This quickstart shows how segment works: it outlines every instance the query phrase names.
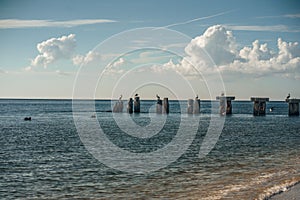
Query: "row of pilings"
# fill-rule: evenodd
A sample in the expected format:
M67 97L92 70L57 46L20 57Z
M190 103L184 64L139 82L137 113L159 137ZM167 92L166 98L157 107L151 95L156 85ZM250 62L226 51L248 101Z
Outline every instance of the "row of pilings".
M217 101L218 99L220 103L219 109L219 113L223 116L232 114L232 102L236 98L233 96L226 96L223 95L215 97ZM270 98L252 97L250 99L253 103L253 116L261 116L266 115L266 105ZM200 114L200 100L198 96L194 99L187 99L187 114ZM132 113L140 113L140 97L136 94L134 98L129 98L127 106L127 112L131 114ZM157 96L156 109L156 113L161 114L169 114L169 101L166 96L162 101L158 95ZM286 101L288 104L288 112L289 116L299 116L299 105L300 99L288 99L287 97ZM123 102L120 97L119 100L115 104L113 108L112 112L123 112Z

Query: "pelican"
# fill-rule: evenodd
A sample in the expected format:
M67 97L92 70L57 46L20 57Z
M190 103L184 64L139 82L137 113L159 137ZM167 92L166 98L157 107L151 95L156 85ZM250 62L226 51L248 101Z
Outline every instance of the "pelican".
M287 99L291 98L290 97L290 92L286 98Z
M157 99L160 99L160 97L157 93L156 95Z
M196 99L198 99L198 93L196 96Z
M135 96L136 97L139 95L136 93Z

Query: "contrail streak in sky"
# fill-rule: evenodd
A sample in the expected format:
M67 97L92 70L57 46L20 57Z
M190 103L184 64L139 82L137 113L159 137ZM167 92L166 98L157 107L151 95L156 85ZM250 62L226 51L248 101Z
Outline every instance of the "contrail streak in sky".
M197 18L183 22L176 23L161 27L158 28L169 28L175 26L188 24L193 22L202 20L207 19L213 18L219 16L227 14L232 12L235 10L228 10L230 11L223 12L216 14L208 16Z

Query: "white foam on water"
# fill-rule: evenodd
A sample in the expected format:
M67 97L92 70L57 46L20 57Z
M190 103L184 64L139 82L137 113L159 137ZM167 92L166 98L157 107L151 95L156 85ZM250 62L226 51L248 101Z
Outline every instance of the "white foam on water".
M280 171L282 172L277 172L269 173L258 176L256 176L252 178L246 183L235 184L226 186L225 185L223 190L216 191L211 195L208 197L201 197L201 199L208 200L217 200L225 198L226 196L232 194L230 193L238 192L242 190L246 190L250 188L253 188L260 187L262 184L270 182L274 177L281 176L287 174L288 174L288 172ZM295 180L294 182L290 182L282 185L277 185L269 189L258 197L256 200L263 200L272 195L286 190L290 187L295 184Z
M278 184L280 185L275 185L272 187L265 190L263 194L259 195L258 199L256 200L263 200L268 199L273 196L282 192L284 192L288 190L295 185L300 183L300 180L291 180L293 181L288 181L284 183Z

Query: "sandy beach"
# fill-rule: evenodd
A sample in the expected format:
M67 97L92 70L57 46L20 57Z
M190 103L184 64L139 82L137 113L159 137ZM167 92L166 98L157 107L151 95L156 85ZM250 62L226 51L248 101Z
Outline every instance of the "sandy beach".
M300 185L299 183L295 185L286 191L278 194L271 197L270 200L296 200L300 199Z

